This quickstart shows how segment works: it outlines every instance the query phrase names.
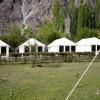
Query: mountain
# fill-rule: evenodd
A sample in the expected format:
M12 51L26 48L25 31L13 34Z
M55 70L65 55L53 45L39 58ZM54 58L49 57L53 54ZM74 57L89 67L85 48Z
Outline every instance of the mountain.
M52 19L53 15L52 14L53 1L51 0L0 0L0 33L2 33L6 31L10 24L15 23L13 22L20 24L18 25L22 25L26 28L27 26L31 26L34 32L38 30L38 28L43 21L47 21ZM59 0L59 4L63 5L62 4L67 2L64 2L64 0ZM67 3L65 6L67 7ZM69 27L67 23L66 26L68 26ZM67 13L67 10L66 11Z

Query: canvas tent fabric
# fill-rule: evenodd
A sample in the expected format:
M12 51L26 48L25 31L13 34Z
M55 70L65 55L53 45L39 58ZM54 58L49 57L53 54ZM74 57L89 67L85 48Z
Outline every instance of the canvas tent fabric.
M62 46L64 47L64 51L62 52L65 52L65 47L67 46L72 47L70 46L75 46L75 43L70 40L66 38L59 38L61 39L57 39L47 46L48 48L48 52L59 52L59 47ZM68 51L71 52L71 49Z
M6 55L4 55L8 57L9 55L9 48L10 46L1 40L0 41L0 54L2 54L2 49L4 46L5 50Z
M80 41L76 43L76 52L92 52L92 47L95 46L95 51L99 50L97 49L100 45L100 39L96 38L97 37L93 37L91 38L85 38L80 40Z
M45 47L45 46L46 45L33 38L31 38L25 42L18 47L19 49L19 53L25 53L25 46L29 46L27 47L32 46L37 46L37 47L41 46L43 48L43 52ZM37 48L36 47L37 50L36 51L39 49Z

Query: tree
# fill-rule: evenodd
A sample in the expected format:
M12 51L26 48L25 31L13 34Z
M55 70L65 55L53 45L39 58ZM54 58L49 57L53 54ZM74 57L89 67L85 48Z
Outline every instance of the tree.
M36 35L35 37L40 41L46 44L48 44L55 40L56 39L63 37L68 37L67 34L68 33L61 32L61 33L54 30L53 31L53 26L52 21L51 21L47 23L42 25L41 26L39 29L39 31Z
M65 27L65 13L64 6L62 6L60 10L60 14L59 23L60 23L59 30L60 33L64 33Z
M44 23L39 27L39 31L38 32L35 36L38 40L46 44L48 44L48 38L46 37L50 36L48 35L52 33L53 28L52 21L49 22L44 24Z
M30 39L28 38L33 37L33 32L31 27L27 27L26 29L23 29L23 34L22 34L24 38L25 36L25 39Z
M19 46L24 40L24 38L21 33L21 30L19 26L15 24L12 24L9 28L6 34L2 36L1 35L1 39L7 43L12 47L15 48Z
M59 24L59 19L60 15L59 12L60 8L59 10L59 5L58 0L53 0L53 26L54 30L58 31L59 30L60 22Z
M83 35L83 38L84 36L83 32L84 34L84 30L85 32L88 28L88 30L93 30L91 31L96 30L100 30L100 17L99 13L100 5L99 0L95 0L93 3L95 4L91 5L90 0L87 0L85 4L83 6L83 0L80 0L80 4L79 4L78 8L75 9L74 4L74 0L70 0L70 10L71 24L71 32L73 39L77 38L76 34L77 35L78 33L79 37ZM89 34L85 33L85 36L86 34L88 38L88 35L95 36L96 36L95 31L93 34ZM90 31L88 32L92 33Z
M75 40L77 41L83 38L85 38L98 37L98 39L100 35L100 31L94 29L88 28L81 28L79 32L79 33L76 34Z

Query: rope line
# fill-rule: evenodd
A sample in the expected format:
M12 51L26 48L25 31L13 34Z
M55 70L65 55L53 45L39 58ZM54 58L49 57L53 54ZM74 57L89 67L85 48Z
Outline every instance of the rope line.
M85 70L82 75L74 86L71 91L68 95L66 99L64 100L69 100L70 96L71 96L75 89L78 85L88 70L91 66L94 61L99 54L100 53L100 49L97 53L96 51L96 55L94 57Z

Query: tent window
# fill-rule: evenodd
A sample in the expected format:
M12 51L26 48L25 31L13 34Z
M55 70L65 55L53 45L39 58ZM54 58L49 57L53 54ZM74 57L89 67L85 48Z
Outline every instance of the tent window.
M6 47L4 46L2 47L1 48L1 53L6 54Z
M42 46L38 46L38 52L42 52Z
M97 45L97 51L100 50L100 45Z
M69 46L65 46L65 52L69 52L70 51L70 47Z
M96 51L96 46L94 45L92 45L92 52Z
M75 46L71 46L71 51L74 52L75 52Z
M26 53L29 52L29 47L27 46L25 46L25 51Z
M64 52L64 46L59 46L59 52Z

